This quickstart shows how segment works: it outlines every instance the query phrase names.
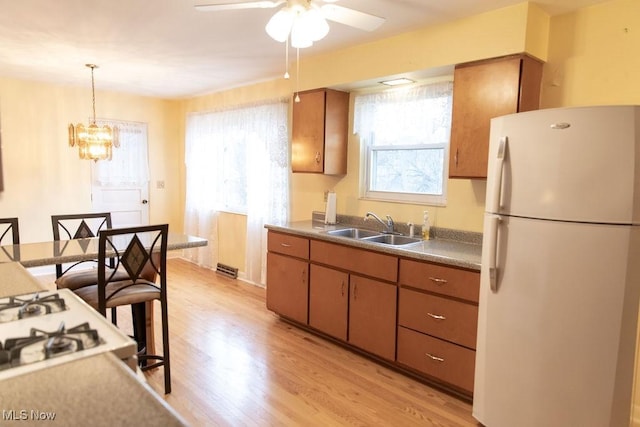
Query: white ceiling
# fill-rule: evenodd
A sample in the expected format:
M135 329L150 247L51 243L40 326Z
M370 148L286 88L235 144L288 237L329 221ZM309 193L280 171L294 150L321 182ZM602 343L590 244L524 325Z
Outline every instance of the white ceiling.
M237 0L0 0L0 76L75 85L90 86L90 72L83 64L94 63L100 67L95 71L96 88L164 98L180 98L208 93L283 76L285 46L273 40L265 33L264 26L277 9L252 9L206 12L196 10L193 5L201 3L223 3ZM386 22L377 30L370 33L331 22L328 37L301 51L302 57L392 36L397 34L522 2L522 0L340 0L339 5L386 18ZM603 0L542 0L535 2L553 15L597 3Z

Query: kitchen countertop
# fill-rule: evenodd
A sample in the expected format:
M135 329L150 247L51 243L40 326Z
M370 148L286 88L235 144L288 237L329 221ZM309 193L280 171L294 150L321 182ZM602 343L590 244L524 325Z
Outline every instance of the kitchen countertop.
M393 246L327 234L325 231L356 227L349 224L326 225L320 222L308 220L292 222L280 225L265 225L266 229L297 235L304 237L322 240L380 252L408 258L438 263L472 270L480 271L482 245L458 240L443 239L439 238L422 241L414 244L401 246Z
M26 425L40 424L69 426L74 425L113 426L183 426L187 423L146 384L137 379L135 373L113 354L107 352L17 376L2 381L0 388L0 399L4 420L9 415Z
M17 295L38 292L47 290L44 285L43 285L34 277L18 262L11 262L7 263L0 263L0 298Z

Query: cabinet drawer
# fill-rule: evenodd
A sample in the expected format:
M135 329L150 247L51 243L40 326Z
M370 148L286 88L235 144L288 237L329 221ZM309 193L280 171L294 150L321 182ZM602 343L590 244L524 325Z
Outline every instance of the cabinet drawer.
M443 266L435 264L404 259L400 260L399 282L400 284L440 294L454 297L478 303L479 296L480 273L461 269Z
M294 257L305 259L309 259L309 240L301 237L269 231L268 236L268 251L275 252Z
M475 349L476 343L478 312L478 307L472 304L466 303L406 289L400 288L399 312L398 321L400 325Z
M393 282L396 282L398 270L398 259L393 256L326 242L322 241L312 240L310 246L310 257L312 261L336 267L369 276Z
M455 386L470 393L473 392L475 361L475 351L446 342L399 326L398 331L398 352L397 361L411 368Z

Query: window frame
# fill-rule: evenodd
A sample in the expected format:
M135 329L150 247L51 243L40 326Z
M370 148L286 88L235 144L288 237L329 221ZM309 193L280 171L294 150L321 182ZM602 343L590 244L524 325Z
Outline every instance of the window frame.
M359 195L360 199L398 203L407 203L425 205L446 206L447 202L450 137L444 142L397 145L383 145L375 146L373 142L375 135L359 135L360 143L360 164ZM374 151L388 150L390 148L397 150L410 150L443 148L442 182L442 194L434 194L405 192L377 191L371 189L372 172ZM445 76L422 84L436 83L445 81L453 82L453 76ZM364 93L371 93L389 91L387 90L361 92Z

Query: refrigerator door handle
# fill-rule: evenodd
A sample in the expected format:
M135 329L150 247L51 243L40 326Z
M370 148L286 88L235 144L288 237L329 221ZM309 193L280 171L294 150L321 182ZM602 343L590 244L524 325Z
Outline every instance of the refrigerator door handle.
M488 249L489 258L488 262L489 272L490 288L492 292L497 293L498 291L498 268L497 263L498 253L498 247L497 242L498 238L499 226L502 219L499 215L494 215L489 218Z
M496 159L496 164L494 170L494 179L493 183L494 187L492 192L494 196L493 201L493 205L491 206L489 211L495 213L499 212L502 197L501 193L504 162L508 141L508 136L504 136L500 138L498 148Z

